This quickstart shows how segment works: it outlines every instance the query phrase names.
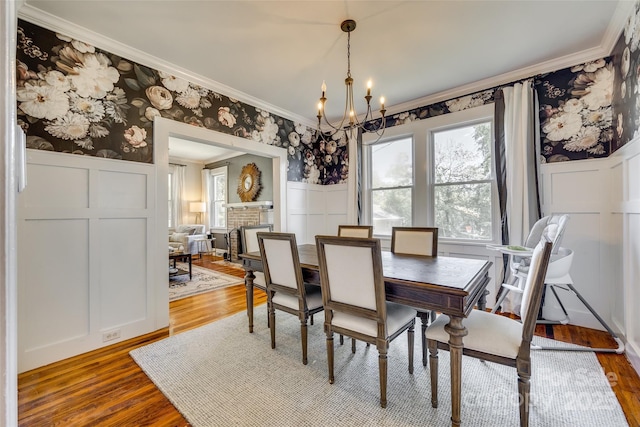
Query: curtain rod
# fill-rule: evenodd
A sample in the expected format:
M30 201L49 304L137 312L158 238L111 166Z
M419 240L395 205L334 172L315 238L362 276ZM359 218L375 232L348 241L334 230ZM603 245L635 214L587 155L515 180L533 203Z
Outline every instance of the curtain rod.
M186 167L187 165L175 163L169 162L169 165L173 166Z

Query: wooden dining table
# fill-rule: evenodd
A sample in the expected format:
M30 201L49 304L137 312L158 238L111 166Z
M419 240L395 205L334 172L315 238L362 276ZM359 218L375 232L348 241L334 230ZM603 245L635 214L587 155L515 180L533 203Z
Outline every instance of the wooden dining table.
M432 310L446 314L450 317L450 322L445 328L450 336L451 380L452 426L460 426L462 353L463 345L463 338L467 333L463 320L477 304L479 309L485 309L485 290L490 280L488 273L492 263L482 260L441 256L433 257L399 254L383 251L382 255L386 300L407 305L422 311ZM247 311L249 323L249 332L253 333L253 287L254 271L262 271L262 263L259 251L240 254L245 272ZM320 284L318 260L316 246L312 244L298 245L299 255L304 281L313 284ZM423 317L422 322L429 320Z

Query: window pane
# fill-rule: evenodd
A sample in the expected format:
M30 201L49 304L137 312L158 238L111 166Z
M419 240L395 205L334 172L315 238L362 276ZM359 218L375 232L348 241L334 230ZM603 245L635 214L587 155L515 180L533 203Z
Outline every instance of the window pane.
M402 188L404 189L381 190L372 190L372 221L375 234L384 235L391 235L391 227L398 226L410 226L412 223L412 193L411 188Z
M491 183L486 183L474 184L435 186L435 225L439 228L438 233L440 237L483 240L491 240L492 236L491 207Z
M412 169L412 139L406 138L400 140L396 140L389 142L376 144L371 147L372 159L372 188L388 187L407 186L412 185L413 178Z
M488 122L480 124L443 131L433 133L434 143L435 183L444 183L486 180L491 178L491 124Z
M226 176L224 175L216 175L214 178L214 188L215 194L214 199L217 200L226 200Z

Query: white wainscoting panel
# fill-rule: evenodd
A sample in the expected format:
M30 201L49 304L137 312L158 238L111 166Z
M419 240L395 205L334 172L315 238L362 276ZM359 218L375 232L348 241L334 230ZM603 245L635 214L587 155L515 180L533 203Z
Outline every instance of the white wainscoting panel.
M626 315L625 301L627 297L624 285L624 270L622 237L624 228L624 216L620 213L612 213L611 218L611 238L607 241L606 248L606 253L609 253L611 262L609 267L610 275L609 285L611 288L611 315L613 324L622 334L626 334L625 314ZM613 181L617 183L622 181Z
M43 207L49 209L58 207L66 209L77 208L89 208L89 171L85 168L77 168L71 167L61 168L54 166L44 164L35 164L29 166L28 177L31 181L28 183L29 189L23 195L23 206L30 208L38 208Z
M319 234L337 235L338 224L345 224L347 216L347 184L341 184L324 186L297 182L287 182L287 200L288 208L287 217L288 231L296 234L296 238L299 244L306 243L315 243L315 236Z
M146 195L148 191L146 174L137 174L129 172L115 171L104 171L99 171L99 184L100 182L98 207L109 209L145 209L147 201Z
M638 315L638 303L640 300L640 213L630 213L628 216L628 235L636 237L629 240L628 245L629 268L628 269L629 299L632 303L627 306L629 315L627 319L631 323L629 326L632 333L632 338L630 341L634 344L637 356L640 345L640 315ZM635 370L639 370L638 365Z
M19 260L21 270L19 292L19 301L29 301L21 306L19 322L20 326L20 347L27 357L33 352L37 352L39 348L63 346L70 341L88 336L90 331L89 312L89 224L87 219L33 219L26 221L21 230L20 241L22 252L28 254L26 258Z
M636 370L640 373L640 317L636 314L640 297L640 140L634 140L623 147L607 159L589 160L544 164L540 168L543 185L543 213L569 213L571 217L562 245L575 251L574 261L570 272L575 286L605 321L626 342L626 354ZM603 329L583 305L563 291L560 296L569 313L570 323Z
M128 219L122 219L101 219L99 223L101 247L99 252L100 272L100 321L101 329L106 330L144 320L147 316L147 266L143 255L146 251L147 231L147 219L136 218ZM127 240L121 241L109 237L116 235L125 235Z
M166 228L162 227L162 235L158 237L158 209L156 192L166 180L156 186L158 169L155 165L33 150L28 150L27 172L28 186L18 197L18 368L21 372L153 331L168 324L168 275L166 271ZM165 267L158 269L160 255Z

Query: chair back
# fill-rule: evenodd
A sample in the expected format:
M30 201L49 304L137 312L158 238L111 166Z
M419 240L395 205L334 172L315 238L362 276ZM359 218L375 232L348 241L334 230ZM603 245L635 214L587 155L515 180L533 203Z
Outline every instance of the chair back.
M528 353L534 330L537 321L539 309L541 304L542 294L552 249L552 242L547 237L543 236L543 238L534 249L528 274L523 292L521 306L521 317L523 324L522 332L523 334L520 352L524 351Z
M524 246L530 248L534 248L540 241L543 235L548 236L552 243L552 253L556 254L561 244L564 233L570 217L568 214L551 214L553 215L546 216L537 221L533 226L525 242Z
M272 224L264 224L260 225L240 226L240 237L241 241L242 249L239 253L244 253L255 252L259 251L257 236L256 237L257 233L262 232L270 232L274 230Z
M385 333L386 314L385 291L382 270L381 245L379 239L330 236L316 236L316 242L323 301L327 322L331 323L332 311L340 312L355 316L378 321L378 325L382 325L383 330L379 330L379 336Z
M350 237L373 238L373 226L359 225L339 225L338 230L338 236L345 237Z
M259 232L256 235L262 260L267 292L284 292L288 294L297 296L300 304L300 310L304 310L305 298L305 291L295 234L291 233Z
M401 254L409 254L429 256L437 256L438 228L430 227L392 227L391 252Z

